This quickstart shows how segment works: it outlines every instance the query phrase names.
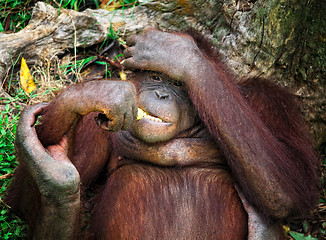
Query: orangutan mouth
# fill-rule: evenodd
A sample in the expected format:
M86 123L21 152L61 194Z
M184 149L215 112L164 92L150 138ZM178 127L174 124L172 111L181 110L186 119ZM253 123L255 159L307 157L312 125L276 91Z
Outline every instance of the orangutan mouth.
M153 116L149 114L143 110L139 108L138 107L138 111L137 120L139 120L143 118L145 118L152 121L157 122L163 122L163 120L159 118Z

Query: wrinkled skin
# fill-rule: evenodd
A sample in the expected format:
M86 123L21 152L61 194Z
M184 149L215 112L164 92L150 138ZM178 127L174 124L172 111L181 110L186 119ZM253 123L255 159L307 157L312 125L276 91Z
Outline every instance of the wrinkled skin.
M74 228L79 221L80 197L80 178L76 169L67 156L67 139L64 137L59 144L50 146L45 149L39 140L34 127L37 116L43 110L47 107L47 104L42 103L26 108L21 114L17 129L16 141L17 157L21 163L20 168L16 170L16 179L19 183L11 194L15 196L17 190L21 192L18 197L20 197L19 202L22 206L20 211L27 214L26 219L33 219L34 209L28 210L35 204L38 212L40 212L38 218L33 220L37 226L33 232L33 239L73 239L78 230ZM35 199L36 192L32 192L35 184L40 194L40 199ZM17 176L25 174L25 178L20 182Z
M166 141L173 138L181 132L192 127L195 123L195 116L196 114L189 98L182 88L177 86L173 82L169 82L170 78L162 74L147 72L149 73L144 73L138 97L138 107L153 116L157 117L164 122L154 122L145 118L143 118L133 123L131 131L136 137L145 142L152 143Z
M184 35L170 34L154 30L147 30L144 34L131 37L127 40L127 44L131 46L124 52L124 56L128 59L124 60L124 64L127 68L147 70L159 72L166 74L175 80L182 81L190 81L194 75L194 72L200 70L200 68L195 68L192 70L189 66L201 64L202 60L204 64L206 63L202 54L192 38ZM199 72L198 74L205 73L203 72ZM159 48L156 47L159 43Z
M26 109L23 114L17 130L17 147L21 172L25 171L31 175L31 184L40 190L42 212L32 221L34 239L68 239L77 238L79 227L77 223L80 211L79 192L80 183L83 187L90 186L106 167L109 173L106 188L94 211L93 232L99 239L157 238L157 232L162 239L182 238L192 239L200 236L207 239L212 238L235 239L281 239L280 230L274 220L280 221L305 214L311 208L308 189L303 180L311 176L315 183L315 171L309 161L313 162L315 156L303 140L295 146L288 147L285 137L273 133L278 127L269 123L263 112L259 112L260 106L244 99L237 85L231 82L229 75L203 53L194 40L188 35L166 33L154 30L147 30L141 35L130 38L127 42L130 47L126 51L124 65L130 69L141 70L132 81L116 81L102 80L92 81L68 87L48 105L39 105ZM291 166L297 152L306 162ZM32 193L22 191L19 199L34 199ZM22 209L26 217L33 213L31 208ZM33 127L38 115L42 115L41 124ZM140 108L147 113L140 118L136 116ZM64 163L68 170L58 168L56 162ZM283 104L269 100L268 104L278 107ZM297 189L292 189L293 181L301 182ZM290 131L292 140L298 138L295 131ZM130 214L139 211L137 205L143 209L139 214ZM173 227L164 229L175 220ZM314 188L311 199L315 198Z

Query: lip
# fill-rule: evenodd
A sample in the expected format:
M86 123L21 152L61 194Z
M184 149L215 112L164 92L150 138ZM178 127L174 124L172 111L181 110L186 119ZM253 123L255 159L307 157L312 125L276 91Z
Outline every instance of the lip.
M146 124L157 125L161 125L168 126L173 125L173 123L165 122L164 121L160 122L154 121L150 119L144 118L140 118L142 119L137 120L137 122Z
M175 123L166 121L166 119L160 119L163 121L155 121L153 120L155 116L156 115L149 114L147 113L145 114L141 112L140 117L139 115L137 119L132 125L130 131L134 136L144 142L149 143L153 143L162 142L171 139L175 134L175 132L177 128L177 124Z
M159 122L153 121L144 117L134 122L130 130L133 135L137 138L147 143L151 143L162 142L167 140L174 136L175 128L176 130L176 125L172 123L164 122Z

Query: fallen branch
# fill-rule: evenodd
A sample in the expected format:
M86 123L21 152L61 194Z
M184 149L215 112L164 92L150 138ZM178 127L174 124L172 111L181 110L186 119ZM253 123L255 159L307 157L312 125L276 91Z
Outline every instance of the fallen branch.
M0 180L7 179L13 177L13 174L11 173L7 173L9 174L5 174L0 176Z

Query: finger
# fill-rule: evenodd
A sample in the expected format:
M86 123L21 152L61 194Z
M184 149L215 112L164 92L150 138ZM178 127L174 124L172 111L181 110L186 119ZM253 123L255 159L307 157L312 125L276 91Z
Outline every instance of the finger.
M132 46L134 45L140 40L141 36L137 35L133 35L133 36L128 37L126 40L127 45Z
M32 106L33 112L34 110L34 115L36 115L36 116L42 113L42 111L50 104L48 103L38 103L40 104L36 104Z
M57 161L62 162L70 162L70 161L66 155L65 149L63 148L61 147L63 146L57 145L52 145L47 148L47 151L48 149L50 155Z
M124 116L124 122L122 127L121 130L128 130L134 121L133 114L132 116L132 111L127 111Z
M68 139L66 135L64 136L63 137L59 143L59 144L63 149L66 154L67 154L68 150Z
M124 57L127 58L132 57L134 54L136 49L134 48L136 47L130 47L126 49L125 49L123 53Z
M142 67L144 67L142 63L141 65L139 61L137 62L133 59L135 58L127 58L129 59L125 59L123 63L123 66L128 69L132 70L141 69L146 70Z
M138 112L138 106L133 106L132 111L132 115L134 120L138 119L137 118Z
M23 123L30 125L28 126L33 126L37 118L42 112L49 104L47 103L41 103L25 108L20 117L21 118L21 122L25 122Z
M236 190L238 193L238 195L243 205L243 206L247 213L253 212L254 211L253 208L244 195L237 184L234 185L234 186Z
M116 116L113 120L108 122L108 129L111 131L116 132L122 129L124 121L122 120L124 120L124 116L120 114L122 116Z

